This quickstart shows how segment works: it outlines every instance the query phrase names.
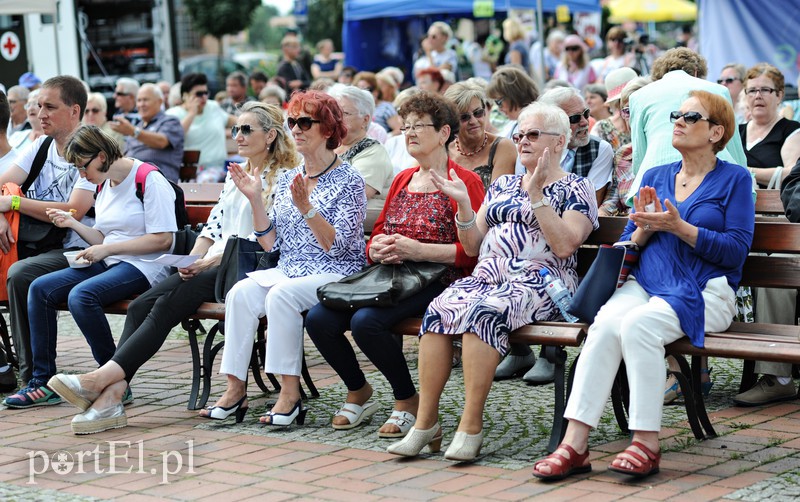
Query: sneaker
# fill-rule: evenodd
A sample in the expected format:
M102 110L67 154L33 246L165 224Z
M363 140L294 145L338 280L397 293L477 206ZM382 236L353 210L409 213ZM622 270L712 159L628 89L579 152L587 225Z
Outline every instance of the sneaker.
M523 376L523 380L526 382L537 385L546 384L553 382L555 378L555 365L544 358L540 357L532 369Z
M747 391L734 396L733 401L736 405L745 407L762 405L775 402L791 400L797 398L797 390L793 381L783 385L778 382L776 376L772 375L763 375L754 387Z
M5 398L4 403L7 407L20 409L41 406L47 406L60 404L62 400L58 395L46 386L41 386L37 387L29 387L22 389L17 393Z
M14 391L17 387L17 380L13 369L9 364L5 371L0 372L0 392L5 393Z
M132 403L134 399L132 393L131 388L128 386L125 391L122 397L121 403L124 405L127 405Z
M500 380L509 379L525 373L533 366L536 361L536 356L531 352L524 356L515 355L509 353L498 365L495 372L494 380Z

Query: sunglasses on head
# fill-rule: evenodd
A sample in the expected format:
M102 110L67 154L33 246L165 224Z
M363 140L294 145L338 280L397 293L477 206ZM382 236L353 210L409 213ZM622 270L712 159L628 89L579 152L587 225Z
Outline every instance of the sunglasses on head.
M694 124L701 120L705 120L714 125L718 125L718 123L706 117L703 117L699 112L691 111L683 113L679 111L674 111L670 113L670 120L673 124L682 117L687 124Z
M460 121L463 123L467 122L473 117L479 119L485 116L485 108L477 108L471 112L462 113L460 116Z
M287 123L291 131L296 125L303 131L308 131L312 127L314 123L320 123L320 120L315 120L310 117L301 117L297 118L289 117L287 119Z
M199 98L204 97L209 95L209 91L207 90L206 90L195 91L194 95Z
M578 124L581 120L581 118L584 118L588 120L589 116L590 116L590 112L589 108L587 108L581 113L575 114L568 117L570 125L571 124Z
M255 131L252 126L246 124L240 126L236 125L231 127L231 136L235 139L239 133L246 137Z
M530 142L537 142L541 135L546 135L559 136L559 133L546 132L539 129L532 129L526 132L516 133L512 137L513 142L516 144L520 143L524 137Z
M730 77L726 78L721 78L717 80L717 83L723 85L727 85L731 84L735 81L739 80L740 81L741 79L734 77Z

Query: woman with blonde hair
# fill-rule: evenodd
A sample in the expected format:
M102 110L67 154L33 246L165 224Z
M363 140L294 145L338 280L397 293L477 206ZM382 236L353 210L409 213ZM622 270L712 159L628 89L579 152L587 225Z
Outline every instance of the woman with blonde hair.
M66 400L93 415L98 422L91 432L99 432L111 427L120 427L127 424L120 402L127 386L139 368L158 351L172 328L193 313L204 302L216 302L214 290L218 267L229 236L252 236L254 231L253 216L253 200L249 200L237 187L229 171L219 201L212 210L207 223L190 253L201 257L137 298L130 304L118 347L111 360L96 371L77 376L58 375L51 380L52 388ZM300 160L293 142L284 129L282 111L277 107L256 102L249 102L244 104L232 132L239 154L246 159L244 166L233 164L230 168L260 181L262 189L255 203L268 209L272 206L279 175L298 164ZM228 416L226 409L217 407L207 413L212 418L223 418Z
M522 25L518 19L514 18L507 18L502 22L503 38L509 45L505 58L504 64L513 64L521 66L526 72L529 68L529 62L528 44L525 43L525 32Z

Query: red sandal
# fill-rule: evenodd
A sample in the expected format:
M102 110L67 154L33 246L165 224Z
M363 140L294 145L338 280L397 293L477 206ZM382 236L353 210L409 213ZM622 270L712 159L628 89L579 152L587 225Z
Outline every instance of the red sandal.
M631 445L624 452L620 453L608 468L609 470L632 476L638 478L642 478L659 472L659 466L661 457L661 453L654 453L645 445L637 441L633 441ZM626 458L621 458L622 453L624 453L642 463L639 467L634 466L632 462ZM626 468L614 465L614 462L626 460L632 465ZM646 458L641 456L638 452L631 450L631 446L637 447L645 454Z
M592 470L591 463L584 464L589 456L588 447L587 451L579 455L569 444L561 443L555 452L551 454L544 459L539 461L534 464L533 476L546 481L553 481L563 479L574 474L590 472ZM536 468L541 464L549 466L552 471L548 474L539 473ZM562 454L558 453L558 449L566 450L571 457L565 458ZM561 461L560 465L554 462L555 458Z

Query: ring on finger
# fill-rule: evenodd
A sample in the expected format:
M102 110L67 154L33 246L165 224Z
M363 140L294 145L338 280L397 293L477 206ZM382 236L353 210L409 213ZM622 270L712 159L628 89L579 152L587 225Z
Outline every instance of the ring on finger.
M646 231L649 231L651 227L650 224L646 224L644 227L645 232Z

